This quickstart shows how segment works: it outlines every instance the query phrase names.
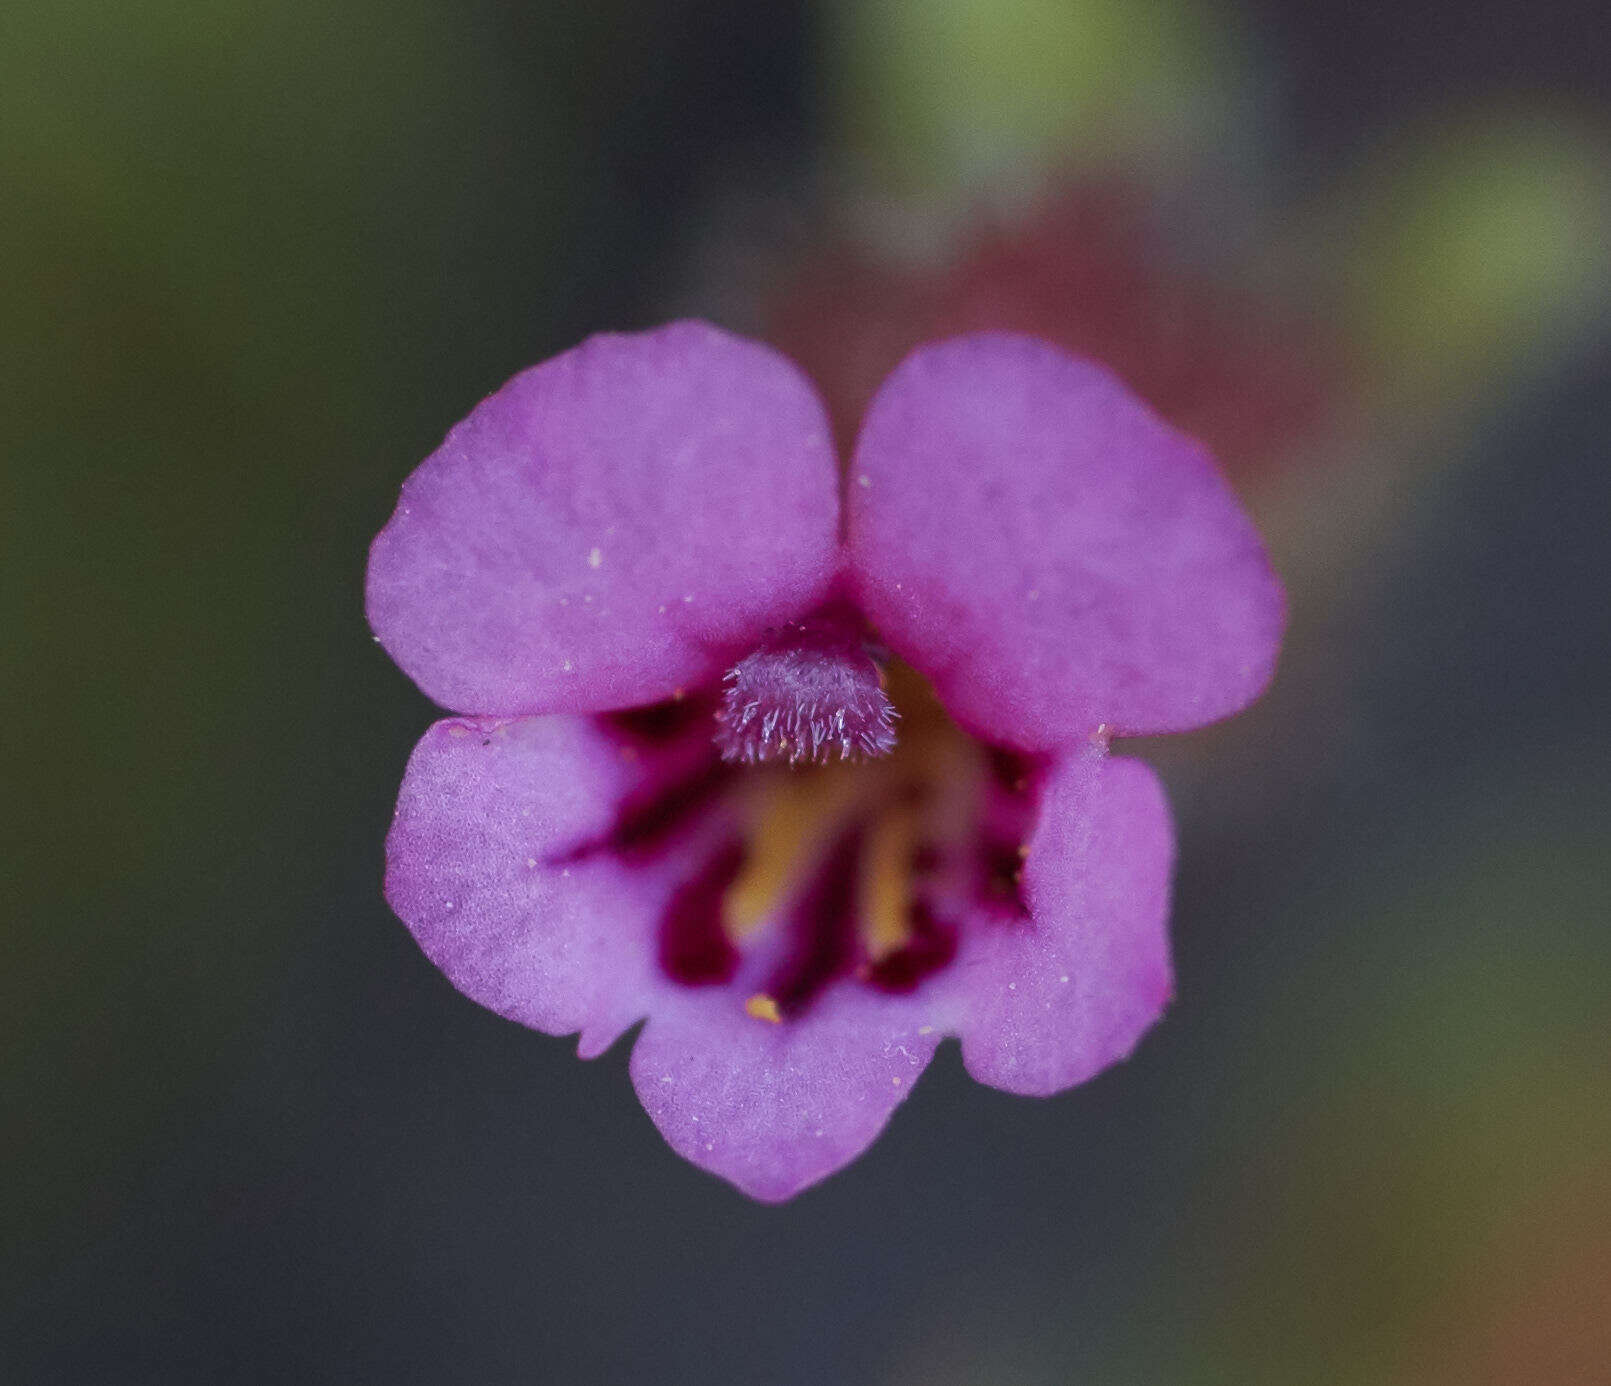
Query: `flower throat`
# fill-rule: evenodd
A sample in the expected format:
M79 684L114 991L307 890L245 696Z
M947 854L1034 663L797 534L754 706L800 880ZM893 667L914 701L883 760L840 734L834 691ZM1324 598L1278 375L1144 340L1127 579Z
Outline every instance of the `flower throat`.
M745 1003L751 1018L775 1023L807 1007L827 983L848 975L886 990L907 990L951 958L957 922L941 901L976 892L980 869L975 841L992 777L985 750L951 723L920 676L899 662L883 662L851 623L826 615L783 627L727 673L712 735L722 761L739 771L729 793L738 813L738 840L686 894L683 928L676 957L702 966L670 968L694 984L731 979L742 953L757 946L777 957L766 984ZM1010 849L1016 869L1019 823Z

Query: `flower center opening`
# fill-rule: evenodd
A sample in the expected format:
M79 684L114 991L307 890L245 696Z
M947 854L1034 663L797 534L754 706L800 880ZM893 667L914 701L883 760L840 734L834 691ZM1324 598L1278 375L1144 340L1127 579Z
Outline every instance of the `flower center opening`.
M729 671L720 690L614 718L626 757L657 766L652 793L625 805L611 843L619 852L653 855L682 841L691 847L691 867L666 907L660 938L660 962L667 975L686 986L733 986L734 1003L759 1023L782 1023L805 1012L829 986L841 982L909 992L953 958L963 926L1020 923L1026 915L1018 885L1033 814L1034 766L972 738L952 722L921 675L878 650L851 620L828 616L789 625Z
M909 990L953 956L965 903L982 893L1000 903L1000 853L980 850L995 784L989 752L953 724L921 677L899 661L880 660L845 628L825 621L792 627L736 666L727 676L715 737L724 759L746 766L736 790L744 845L743 860L723 892L719 924L736 949L770 948L776 954L762 988L749 995L744 1008L754 1019L777 1023L805 1008L828 983L848 977L889 990ZM1014 907L1028 814L1009 815L1010 894ZM1022 802L1022 785L1006 795Z

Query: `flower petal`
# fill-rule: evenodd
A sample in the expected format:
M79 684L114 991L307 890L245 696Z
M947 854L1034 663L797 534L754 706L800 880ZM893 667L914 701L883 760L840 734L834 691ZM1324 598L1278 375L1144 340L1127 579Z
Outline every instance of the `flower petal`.
M397 509L371 549L367 590L369 621L384 647L431 698L460 712L505 714L613 709L649 703L714 677L771 624L816 604L837 564L837 468L821 403L802 373L771 349L694 321L639 334L602 335L521 374L475 408L405 483Z
M682 995L657 1008L634 1046L629 1068L642 1103L671 1146L687 1159L763 1201L783 1201L850 1162L871 1144L927 1065L940 1035L918 1033L915 1008L907 998L886 996L859 985L846 983L829 988L804 1015L775 1025L748 1015L731 988Z
M583 1054L598 1054L643 1014L661 982L655 970L656 932L683 862L674 851L630 866L616 853L577 851L607 836L617 821L617 807L643 774L641 763L623 759L616 742L587 718L552 716L512 720L448 718L429 729L410 759L387 844L386 897L426 953L461 992L505 1017L554 1035L580 1031Z
M1141 762L1080 752L1058 764L1047 783L1024 874L1029 920L974 922L947 982L960 1001L956 1023L967 1069L977 1080L1018 1094L1047 1095L1081 1082L1126 1056L1161 1013L1172 992L1167 925L1174 842L1168 806L1156 776Z
M1201 447L1163 423L1106 370L1033 338L991 332L919 348L890 376L871 405L858 445L848 490L850 552L861 603L891 646L931 678L951 713L993 740L1033 751L1068 745L1104 722L1123 735L1184 729L1231 714L1259 695L1271 675L1284 619L1284 599L1251 523Z

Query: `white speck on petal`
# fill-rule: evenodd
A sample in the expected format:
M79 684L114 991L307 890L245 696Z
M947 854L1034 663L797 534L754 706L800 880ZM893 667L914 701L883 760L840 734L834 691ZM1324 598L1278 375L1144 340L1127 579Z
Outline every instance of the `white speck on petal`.
M1059 982L1064 984L1068 983L1070 979L1068 974L1064 974L1059 977Z
M923 1036L933 1033L935 1027L932 1025L919 1026L917 1033Z
M569 659L565 659L562 664L562 671L567 673L572 672L574 667L572 661Z
M588 563L590 567L596 569L600 567L602 562L602 550L598 547L593 547L588 554Z
M526 866L529 868L535 868L537 862L535 858L528 857L526 860Z
M857 484L863 488L870 488L871 484L870 477L865 474L862 474L857 477Z
M899 1087L902 1081L899 1075L892 1075L892 1085Z

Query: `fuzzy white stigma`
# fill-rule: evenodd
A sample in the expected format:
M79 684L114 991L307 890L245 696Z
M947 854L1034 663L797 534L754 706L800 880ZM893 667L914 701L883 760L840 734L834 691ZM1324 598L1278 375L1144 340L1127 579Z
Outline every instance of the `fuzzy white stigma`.
M881 757L895 746L895 710L884 690L880 668L859 639L832 622L818 620L790 625L727 672L715 739L725 761L752 764L782 759L792 765Z

